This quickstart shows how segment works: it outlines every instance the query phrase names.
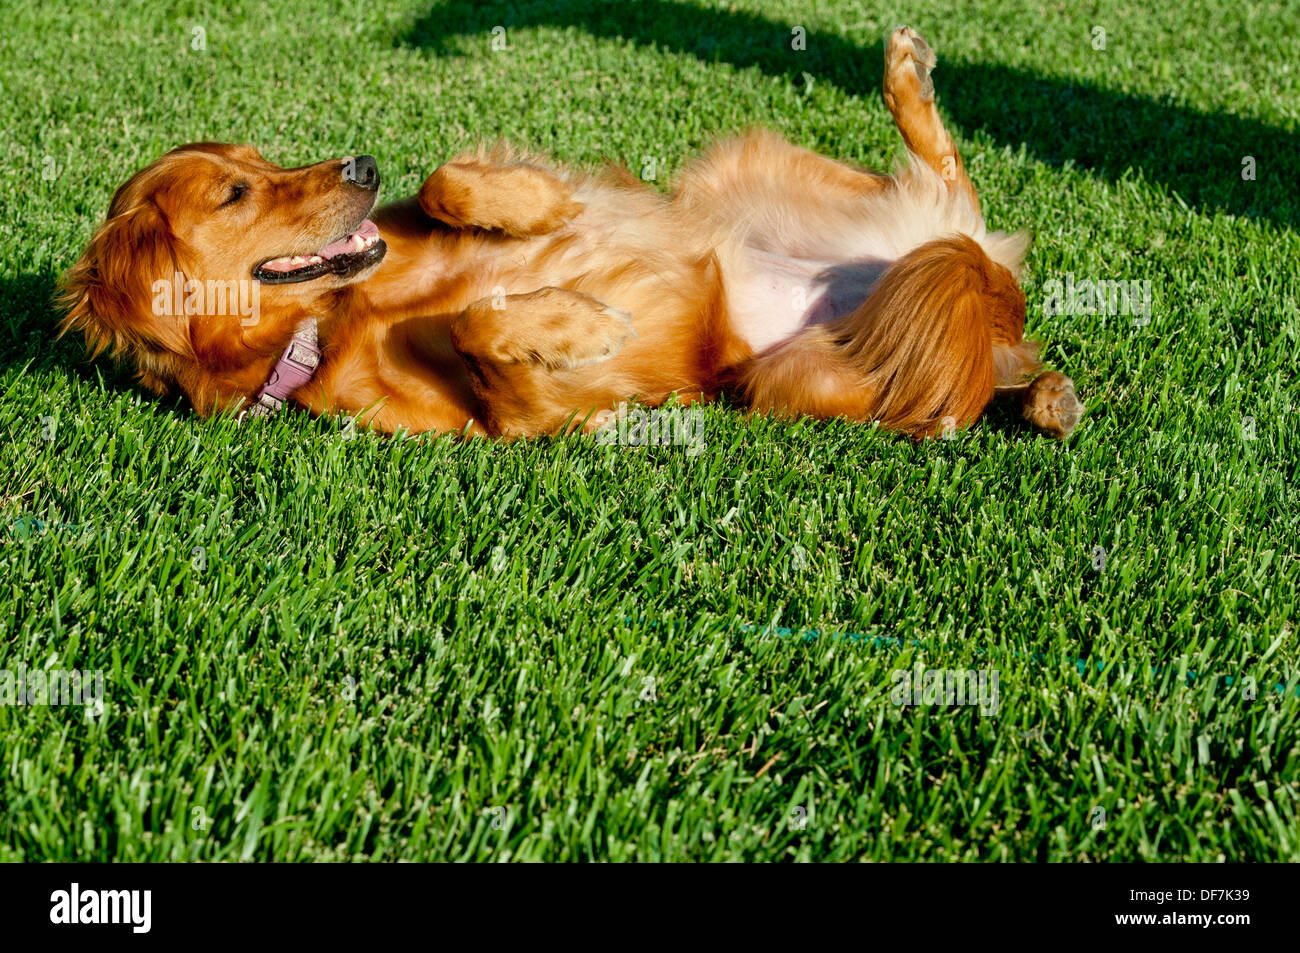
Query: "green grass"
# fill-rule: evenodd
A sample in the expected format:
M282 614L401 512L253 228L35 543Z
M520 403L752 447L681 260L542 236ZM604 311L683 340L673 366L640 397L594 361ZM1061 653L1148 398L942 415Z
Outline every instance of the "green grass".
M804 2L528 4L239 2L57 5L7 0L0 44L0 121L10 143L0 193L0 668L104 669L104 709L0 707L0 859L859 859L1300 860L1297 424L1300 15L1291 3ZM907 21L936 46L939 100L995 227L1034 230L1026 280L1031 332L1048 342L1047 359L1073 376L1090 411L1068 444L1034 438L1001 410L966 433L922 445L847 423L773 423L710 407L704 453L606 447L578 437L501 445L445 439L382 439L297 415L243 428L146 397L107 362L87 364L78 342L53 340L52 286L101 220L113 187L165 149L193 139L252 141L285 165L364 150L379 157L389 198L411 193L443 158L481 137L507 136L574 162L664 160L669 174L714 135L761 123L836 157L887 167L902 150L879 95L882 36ZM1065 276L1151 280L1156 310L1145 328L1118 317L1043 314L1042 286ZM999 711L894 706L894 672L916 666L997 672ZM791 26L808 28L808 51L789 50ZM509 50L491 51L491 26L506 25ZM1242 181L1242 156L1256 156L1257 180ZM193 26L205 28L207 50L189 50ZM1107 27L1107 50L1092 49L1092 26ZM764 624L819 632L763 635Z

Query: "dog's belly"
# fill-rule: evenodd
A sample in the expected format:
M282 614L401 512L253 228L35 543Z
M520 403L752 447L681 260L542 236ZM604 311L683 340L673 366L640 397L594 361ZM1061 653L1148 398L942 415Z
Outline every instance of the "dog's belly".
M732 328L758 353L784 341L806 326L831 321L851 314L864 302L891 262L877 259L835 262L797 258L746 247L727 255L723 276Z

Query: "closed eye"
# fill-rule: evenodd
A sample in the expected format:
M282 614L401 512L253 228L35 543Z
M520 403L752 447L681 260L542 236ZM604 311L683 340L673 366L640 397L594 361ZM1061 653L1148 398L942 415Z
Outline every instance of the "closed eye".
M223 208L240 200L249 191L250 187L247 183L238 183L231 186L228 197L221 204L218 208Z

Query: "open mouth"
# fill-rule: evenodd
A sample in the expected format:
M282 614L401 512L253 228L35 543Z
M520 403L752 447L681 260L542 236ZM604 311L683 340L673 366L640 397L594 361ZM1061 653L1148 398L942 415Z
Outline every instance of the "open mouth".
M295 283L314 279L328 274L346 277L382 260L388 247L379 236L378 227L367 218L352 232L344 237L331 242L314 254L279 257L266 260L253 269L253 277L261 282L269 284Z

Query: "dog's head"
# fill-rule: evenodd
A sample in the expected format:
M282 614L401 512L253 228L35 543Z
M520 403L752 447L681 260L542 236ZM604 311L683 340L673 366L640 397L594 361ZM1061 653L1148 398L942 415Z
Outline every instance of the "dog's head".
M60 331L81 330L93 355L106 350L133 363L143 384L160 394L180 389L200 413L210 413L258 390L300 321L330 312L346 287L371 273L387 250L368 216L378 196L379 177L374 158L359 155L286 170L266 161L251 147L200 142L175 149L134 175L114 194L106 222L98 229L80 260L63 277L60 300L66 311Z

